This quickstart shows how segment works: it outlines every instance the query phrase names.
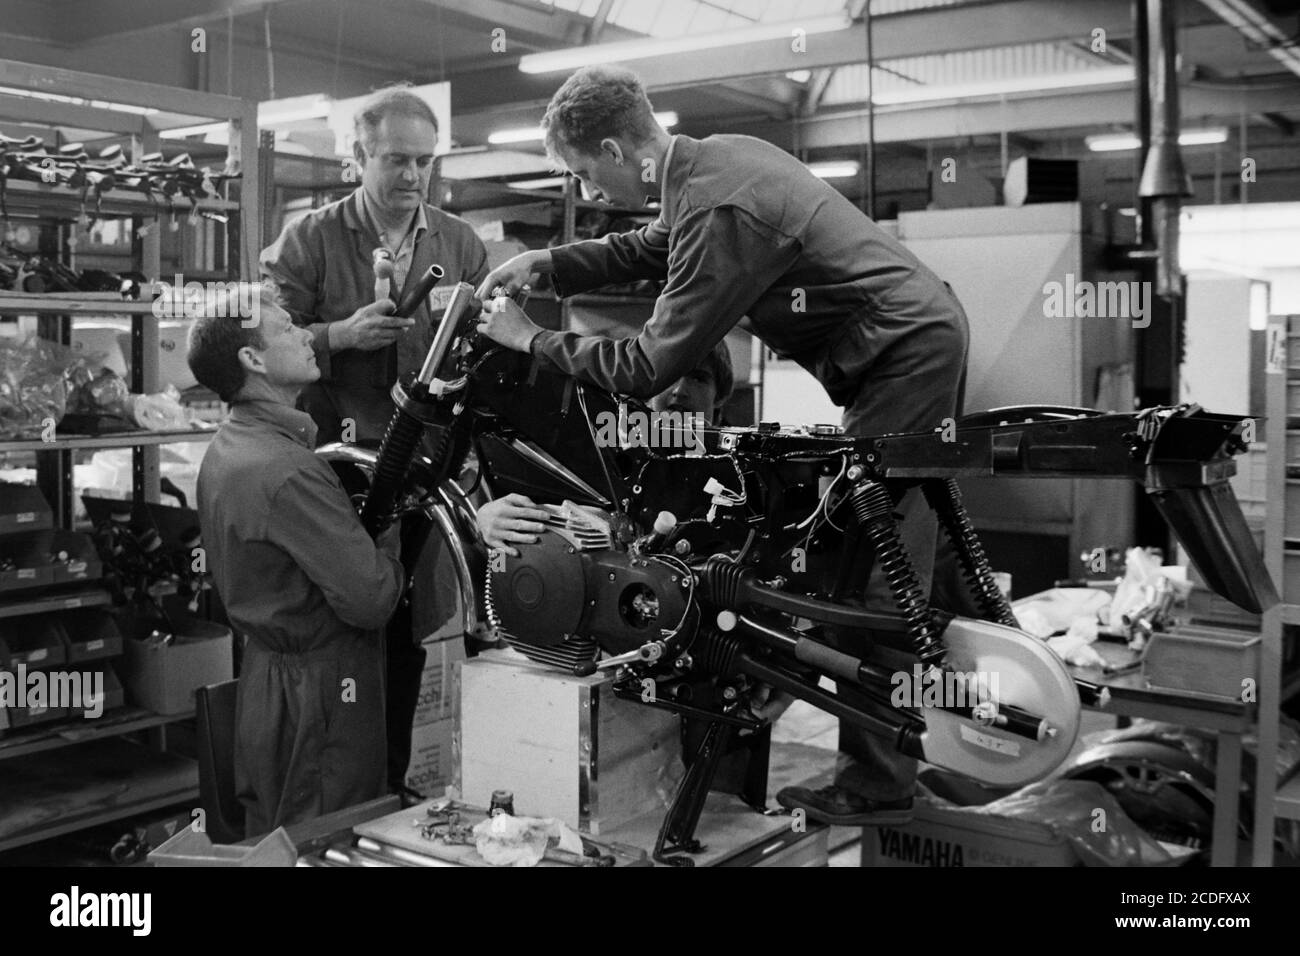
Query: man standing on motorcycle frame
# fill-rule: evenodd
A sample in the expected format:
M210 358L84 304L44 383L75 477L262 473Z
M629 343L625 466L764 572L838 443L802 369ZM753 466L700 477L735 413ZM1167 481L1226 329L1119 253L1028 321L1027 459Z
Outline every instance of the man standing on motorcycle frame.
M725 134L696 139L661 129L639 79L625 69L588 67L572 75L552 98L542 123L551 159L580 179L586 196L631 208L658 199L660 217L636 231L521 254L490 273L478 290L486 305L479 330L504 346L530 352L560 371L610 391L646 398L683 376L743 318L750 330L782 357L797 360L844 410L845 433L856 436L937 429L960 412L968 342L967 319L951 288L855 206L785 151L755 138ZM836 784L818 791L788 787L777 798L824 822L853 825L894 824L910 820L916 765L884 740L842 722ZM549 274L560 296L640 279L666 280L650 319L638 335L620 340L540 329L508 298L536 274ZM900 503L902 537L924 586L928 587L935 554L936 522L915 488ZM894 607L878 567L864 590L868 608ZM853 687L839 687L847 703L856 700Z

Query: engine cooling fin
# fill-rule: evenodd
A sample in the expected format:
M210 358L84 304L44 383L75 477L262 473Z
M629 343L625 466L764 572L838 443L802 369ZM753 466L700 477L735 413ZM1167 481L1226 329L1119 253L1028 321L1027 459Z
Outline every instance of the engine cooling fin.
M509 633L502 625L493 601L492 581L493 575L486 576L484 602L488 623L493 633L527 658L535 662L570 670L596 660L601 650L595 638L571 635L557 645L540 646L522 641Z

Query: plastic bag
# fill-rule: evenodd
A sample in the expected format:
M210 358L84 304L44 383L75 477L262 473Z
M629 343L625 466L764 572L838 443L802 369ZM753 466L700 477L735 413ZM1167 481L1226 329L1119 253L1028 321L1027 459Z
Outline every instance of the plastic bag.
M189 427L188 417L179 400L179 393L170 385L165 392L133 396L132 412L134 420L140 427L155 431L170 430L180 430Z
M1111 597L1105 590L1086 588L1055 588L1028 599L1017 602L1013 609L1023 629L1041 638L1069 629L1079 619L1094 621L1108 613Z
M1160 844L1145 833L1124 811L1111 793L1098 783L1080 780L1052 780L1030 785L1000 799L979 807L967 808L968 812L1032 821L1048 825L1068 839L1082 862L1089 866L1138 866L1171 865L1174 859Z
M61 421L66 411L70 376L75 369L85 367L86 358L70 348L32 336L22 341L0 337L0 439L30 439L40 437Z
M93 377L83 379L79 376L68 401L68 411L74 413L110 415L126 419L130 414L130 399L128 387L122 378L112 370L103 368Z

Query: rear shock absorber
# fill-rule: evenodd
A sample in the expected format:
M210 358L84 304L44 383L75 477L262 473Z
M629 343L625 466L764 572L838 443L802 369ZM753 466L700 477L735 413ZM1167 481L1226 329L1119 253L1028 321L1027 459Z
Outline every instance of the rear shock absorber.
M1020 627L1008 602L995 582L989 561L962 501L960 490L954 479L931 479L923 483L924 494L955 550L974 600L987 620L1013 627Z
M897 607L904 616L916 655L924 666L941 666L946 653L926 597L900 537L897 523L893 514L895 503L884 483L867 480L856 484L849 495L859 523L875 548L876 561L884 573Z

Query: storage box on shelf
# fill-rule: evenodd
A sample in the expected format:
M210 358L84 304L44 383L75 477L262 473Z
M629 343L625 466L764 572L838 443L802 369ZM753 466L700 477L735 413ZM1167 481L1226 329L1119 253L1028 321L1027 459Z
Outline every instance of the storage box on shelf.
M161 715L189 714L195 709L194 694L197 688L230 680L233 675L233 637L229 628L209 622L194 620L175 621L176 630L169 638L160 633L150 637L155 628L154 622L142 619L135 621L125 642L125 654L121 670L123 681L137 704Z

